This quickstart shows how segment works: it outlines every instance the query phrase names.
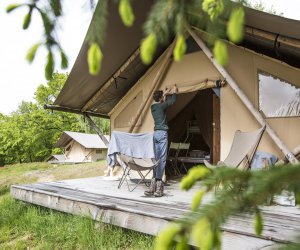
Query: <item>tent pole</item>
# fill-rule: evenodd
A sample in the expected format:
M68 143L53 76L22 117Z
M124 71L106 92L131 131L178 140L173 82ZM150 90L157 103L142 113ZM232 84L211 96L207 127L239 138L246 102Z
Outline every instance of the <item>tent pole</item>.
M297 147L292 150L292 152L295 156L295 157L299 159L300 155L300 145L297 146ZM280 165L285 164L288 162L288 159L284 158L285 159L282 159L277 162L276 161L276 165Z
M88 121L90 125L97 133L101 139L107 147L109 146L109 142L103 134L99 127L97 127L97 126L88 114L83 115L85 116L85 117Z
M266 125L266 130L269 135L275 143L283 153L290 163L295 164L299 162L293 154L281 140L276 133L271 127L265 120L261 114L257 111L252 103L244 93L235 81L225 69L225 68L218 64L211 52L205 44L200 37L197 36L195 32L188 28L188 31L198 45L202 50L207 57L213 64L219 72L224 78L244 104L262 126Z
M299 40L284 36L276 34L269 32L264 31L253 27L246 26L245 29L246 34L256 37L266 39L273 42L273 43L277 40L278 43L285 44L285 45L297 48L300 48L300 44Z
M176 40L174 40L171 45L170 45L166 54L165 55L161 65L153 81L153 83L148 95L146 99L141 105L137 112L137 115L135 116L133 121L129 129L129 133L132 133L143 111L147 106L148 108L148 104L152 97L154 92L157 88L164 74L165 74L168 67L171 61L170 59L172 55L173 50L175 46Z
M89 100L85 104L81 110L83 112L84 112L92 107L93 105L105 90L122 74L133 61L137 58L140 53L140 49L139 48L135 50L135 51L126 61L114 74L109 80L105 82Z
M45 104L44 107L44 109L49 109L59 111L65 112L78 114L83 115L87 115L99 117L107 119L109 119L109 116L105 114L94 113L94 112L89 111L83 112L77 109L73 109L59 106L55 105Z

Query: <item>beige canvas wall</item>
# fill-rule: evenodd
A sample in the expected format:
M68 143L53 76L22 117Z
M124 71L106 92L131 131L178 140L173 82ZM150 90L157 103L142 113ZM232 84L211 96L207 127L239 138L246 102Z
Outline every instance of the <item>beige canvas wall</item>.
M258 78L257 71L262 70L296 85L300 87L300 71L275 60L240 48L236 46L229 46L229 63L226 68L230 74L238 84L254 105L258 110L259 100ZM221 159L223 159L228 153L235 130L239 129L243 131L248 131L256 129L260 126L258 123L229 86L227 86L221 90ZM276 132L283 141L291 150L300 144L300 117L292 117L290 118L268 118L266 120ZM266 132L259 147L259 150L267 151L276 155L281 158L283 156L279 149L273 142Z
M84 147L76 141L72 140L68 145L66 148L70 145L71 145L71 150L67 153L65 154L66 158L66 162L93 162L99 160L106 159L107 155L107 149L101 149L101 153L96 153L96 149L88 149Z
M195 83L195 81L202 81L208 78L214 80L221 78L219 74L214 67L212 67L209 61L202 52L198 52L186 55L185 55L182 61L172 63L159 88L160 89L164 89L175 83L180 86L188 86ZM121 117L126 116L128 120L133 120L136 113L131 110L126 109L127 104L128 105L137 97L142 93L143 100L145 100L149 94L151 85L161 63L160 61L154 65L144 76L127 94L110 113L111 117L111 129L115 130L128 132L131 123L127 121L128 127L120 126L116 126L119 122ZM141 120L139 121L139 125L135 132L146 132L153 131L154 126L150 110L151 103L145 107L145 112L143 112Z
M98 160L106 159L107 155L107 149L101 149L101 153L96 153L96 149L93 149L89 157L89 160L93 162L97 161Z
M86 155L85 148L80 145L80 144L75 141L72 141L71 144L72 144L71 149L66 155L66 162L80 162L84 161Z
M300 71L285 65L277 61L234 46L229 46L229 56L230 60L227 69L231 75L239 84L241 88L252 102L257 109L258 107L258 91L257 70L259 69L268 72L297 85L300 86ZM234 132L238 129L245 131L250 131L258 128L259 124L235 94L229 86L221 88L221 160L227 155L233 138ZM197 52L191 54L185 55L182 61L178 63L173 62L160 87L162 89L175 83L182 85L187 85L196 80L202 80L208 78L217 79L221 76L202 52ZM161 62L157 62L127 94L110 113L111 119L111 129L128 132L130 121L127 127L117 127L115 121L120 116L126 116L132 121L134 118L135 113L128 110L126 106L142 91L143 100L147 99L150 88ZM292 149L300 143L300 118L273 118L267 120L285 143ZM137 128L134 132L146 132L153 131L153 122L149 108L147 105ZM280 152L269 137L265 134L259 149L265 151L275 154L280 157L282 156Z

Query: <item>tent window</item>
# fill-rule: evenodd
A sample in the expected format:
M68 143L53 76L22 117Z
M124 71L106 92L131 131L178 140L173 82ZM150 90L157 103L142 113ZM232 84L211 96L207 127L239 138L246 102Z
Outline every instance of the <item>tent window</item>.
M266 117L287 117L300 116L300 88L288 82L270 74L265 72L260 71L258 72L259 92L259 109L264 113Z
M100 149L96 149L96 154L101 154L102 152L102 150Z

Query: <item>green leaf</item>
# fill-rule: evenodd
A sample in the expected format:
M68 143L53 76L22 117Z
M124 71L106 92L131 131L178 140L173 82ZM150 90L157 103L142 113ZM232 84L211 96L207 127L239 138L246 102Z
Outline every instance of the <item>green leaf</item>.
M234 9L231 13L228 25L227 26L227 33L228 37L232 42L237 43L241 42L244 36L244 11L242 7L239 8L235 9Z
M23 5L21 4L12 4L6 7L6 12L9 13L19 7Z
M210 171L207 167L201 166L197 166L195 167L194 167L190 169L189 168L188 175L192 178L196 180L201 180L205 178L205 177L211 173L211 169Z
M128 27L132 26L135 19L135 17L133 13L132 7L129 0L120 0L119 7L119 14L124 24Z
M166 228L159 232L158 236L157 236L155 241L155 245L154 249L157 250L169 250L174 240L174 237L181 231L181 227L178 224L172 223Z
M47 59L47 63L45 69L45 76L47 80L49 80L53 77L52 76L54 69L54 60L53 55L51 51L49 51L48 54Z
M57 17L61 16L62 12L61 0L51 0L50 3L50 5L52 9L55 16Z
M33 45L28 51L26 56L26 60L30 63L32 63L35 57L37 51L41 44L42 43L37 43Z
M68 60L66 55L61 49L60 53L61 59L61 67L62 69L66 69L68 66Z
M191 203L191 207L192 211L196 211L197 209L201 203L203 197L205 193L205 191L203 190L201 190L197 192L194 196Z
M180 188L184 190L188 190L193 186L196 181L201 180L207 177L211 172L208 168L201 166L197 166L192 168L188 171L188 175L184 176L180 183Z
M296 191L295 194L295 200L297 205L300 205L300 191Z
M221 250L222 242L221 237L222 239L221 232L219 229L220 228L217 228L214 233L213 236L213 245L214 249L219 250Z
M180 188L183 190L188 190L192 187L195 182L196 181L192 178L190 177L192 176L186 175L188 176L184 176L181 181L180 184Z
M216 59L219 64L224 66L225 65L228 63L228 54L226 44L220 40L217 40L214 45L214 47L213 52Z
M24 18L23 25L23 29L26 30L29 26L31 21L31 17L32 11L31 9L25 16Z
M263 230L263 219L261 214L260 211L257 211L255 215L255 221L254 226L256 235L259 235L257 236L261 235L261 234Z
M90 47L87 54L87 59L89 67L89 71L91 75L97 75L99 72L101 68L102 58L103 60L103 55L99 46L97 43L92 43L90 46Z
M178 62L179 61L182 59L186 51L186 46L185 39L183 35L182 35L178 36L178 37L176 41L176 44L173 52L174 60Z
M188 240L186 236L185 237L184 235L180 237L179 241L176 245L176 249L174 250L189 250L190 248L188 244Z
M223 0L204 0L202 4L202 8L209 16L212 21L215 21L218 16L222 13L224 9L224 5Z
M46 35L49 36L51 35L49 34L53 31L54 27L54 23L51 20L47 13L45 12L40 12L40 13L43 23Z
M148 65L149 64L152 62L153 58L157 45L157 38L155 34L153 33L152 33L149 35L144 39L143 40L140 47L141 52L140 52L143 63Z
M213 233L211 229L211 226L207 218L203 217L205 218L200 219L197 223L193 225L192 232L192 236L194 240L198 246L201 250L211 250L213 246L214 237Z

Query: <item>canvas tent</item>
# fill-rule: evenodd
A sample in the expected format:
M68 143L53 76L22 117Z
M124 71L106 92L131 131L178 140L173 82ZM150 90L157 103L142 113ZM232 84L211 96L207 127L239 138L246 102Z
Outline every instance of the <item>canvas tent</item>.
M75 132L64 131L59 139L55 145L55 147L60 148L64 148L64 152L65 162L70 162L74 163L83 162L93 162L98 160L105 159L107 154L107 147L104 143L99 137L98 135L94 134L90 134ZM109 140L109 136L105 136L108 140Z
M61 154L53 154L55 155L51 155L46 161L49 163L57 164L64 163L66 159L65 155Z
M299 106L300 70L300 22L246 8L246 16L245 39L240 45L227 44L229 52L229 62L225 69L216 66L204 47L199 48L199 41L191 36L187 38L188 50L182 61L176 63L167 57L168 49L164 47L158 49L153 65L147 66L143 65L139 57L139 43L143 36L141 23L145 20L152 1L147 2L135 1L133 6L136 17L135 24L129 29L123 25L118 15L110 15L108 21L108 32L103 49L104 59L101 71L98 76L91 76L88 71L86 57L88 45L83 43L75 64L64 87L51 108L59 110L65 110L84 114L88 113L104 117L111 118L111 130L145 132L153 130L153 123L149 108L150 102L145 102L150 95L154 82L158 82L156 88L162 89L176 82L183 94L179 94L177 103L168 111L170 141L182 141L194 131L192 141L192 149L202 149L209 152L214 162L225 157L229 150L235 130L239 129L245 131L257 129L263 122L268 124L267 131L258 149L275 154L280 158L287 157L291 151L300 144L300 114L289 115L285 110L282 115L269 115L290 108L297 111ZM213 88L206 83L216 83L220 79L225 79L229 83L221 88ZM202 32L192 28L192 32L201 42L203 37ZM109 11L117 13L117 5L109 2ZM164 64L166 69L160 81L156 81ZM288 95L280 95L284 92L292 92L289 102L284 101ZM202 91L199 85L203 85ZM272 110L274 104L276 108Z

